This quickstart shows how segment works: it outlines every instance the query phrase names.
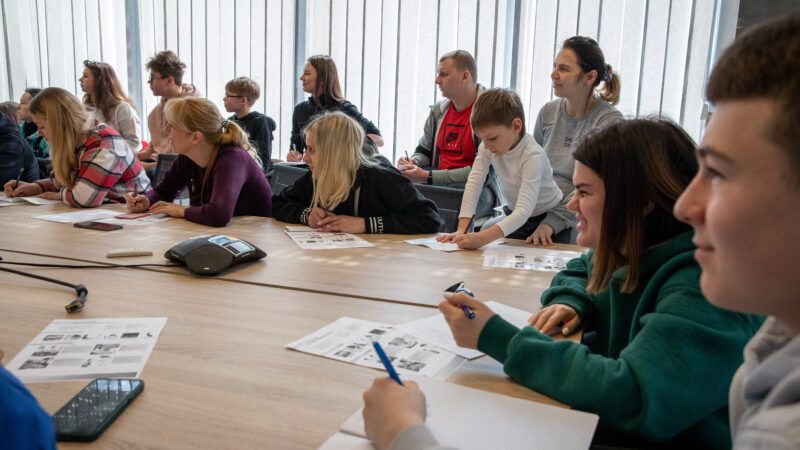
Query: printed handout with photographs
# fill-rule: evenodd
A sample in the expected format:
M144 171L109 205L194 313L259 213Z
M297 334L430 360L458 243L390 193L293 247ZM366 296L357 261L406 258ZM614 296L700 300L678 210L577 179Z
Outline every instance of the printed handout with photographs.
M568 262L573 259L580 257L583 253L572 251L568 251L529 247L504 245L502 246L489 246L483 253L483 266L488 267L509 268L527 270L550 271L558 272L565 269Z
M286 234L298 244L299 248L313 250L374 247L374 244L368 242L358 236L349 233L333 232L301 231L286 231Z
M384 370L383 366L373 348L373 341L378 340L397 371L400 375L407 374L436 379L445 379L463 364L466 359L453 354L414 335L389 325L347 317L342 317L336 321L305 337L288 344L286 348L367 367Z
M105 318L78 320L54 320L16 355L6 367L24 382L41 382L89 379L100 377L138 377L151 353L168 318Z

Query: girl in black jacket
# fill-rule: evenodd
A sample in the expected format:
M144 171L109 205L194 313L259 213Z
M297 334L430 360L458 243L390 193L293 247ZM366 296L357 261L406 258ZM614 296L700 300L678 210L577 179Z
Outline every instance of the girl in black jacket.
M411 182L393 168L382 166L376 161L365 156L361 150L365 135L363 128L353 119L341 112L333 112L319 116L310 122L305 129L306 150L303 159L309 166L310 171L273 198L273 216L280 221L305 224L325 232L419 234L437 232L442 223L435 205L418 192Z

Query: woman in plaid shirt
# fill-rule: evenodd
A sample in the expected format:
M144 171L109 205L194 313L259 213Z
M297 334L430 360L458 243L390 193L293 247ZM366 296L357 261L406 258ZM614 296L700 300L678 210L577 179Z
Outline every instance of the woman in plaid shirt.
M97 207L105 201L124 203L125 192L141 193L150 189L150 183L138 159L119 133L106 125L97 123L78 98L62 88L48 88L41 91L31 102L29 108L34 121L39 128L39 133L49 142L53 167L52 177L28 183L9 181L4 187L7 196L23 196L38 195L46 199L60 200L73 207Z

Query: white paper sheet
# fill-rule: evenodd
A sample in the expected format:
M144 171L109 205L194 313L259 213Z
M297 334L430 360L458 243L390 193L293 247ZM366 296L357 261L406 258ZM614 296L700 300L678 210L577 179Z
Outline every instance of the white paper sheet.
M329 249L357 248L374 247L374 244L368 242L358 236L349 233L327 232L291 232L287 231L286 234L296 242L298 246L304 249L314 250Z
M305 225L289 225L285 226L285 231L290 232L313 232L317 231L313 228Z
M560 271L566 268L566 265L569 261L582 255L580 252L547 249L534 247L526 247L505 245L503 246L493 246L486 249L483 253L483 266L488 267L510 268L528 270L551 271Z
M56 204L62 202L59 200L52 200L41 198L37 196L15 197L8 198L4 193L0 192L0 206L10 206L20 204L44 205L49 204Z
M150 214L148 213L142 217L132 218L125 218L128 214L117 215L115 217L97 220L99 222L114 224L125 226L143 226L164 221L172 218L166 214Z
M16 355L8 365L8 369L24 382L41 382L88 379L99 377L138 377L151 353L166 322L166 317L159 318L111 318L76 320L54 320Z
M118 211L103 209L86 209L65 213L31 216L35 219L61 223L73 223L85 221L98 221L98 220L111 218L121 214Z
M468 359L474 359L484 355L483 353L477 350L460 347L456 344L451 331L442 314L436 314L429 317L398 325L397 328L420 337L455 354ZM489 301L484 303L507 321L519 328L526 326L531 313L496 302Z
M407 240L404 242L414 245L424 246L432 249L447 252L458 251L462 250L457 244L453 243L443 243L436 241L435 236L430 238L422 238Z
M598 421L597 415L515 398L444 382L420 378L415 380L426 396L427 410L426 424L441 445L467 450L474 449L526 449L535 448L559 450L564 449L588 449ZM340 431L365 438L362 410L358 410L342 426ZM361 448L361 441L349 441L337 438L334 443L339 443L338 449L351 448ZM353 447L342 445L351 442Z
M400 376L411 374L431 378L444 379L454 372L466 360L449 352L418 337L389 325L347 317L342 317L336 321L297 341L288 344L287 348L371 368L385 370L374 351L372 341L378 340Z

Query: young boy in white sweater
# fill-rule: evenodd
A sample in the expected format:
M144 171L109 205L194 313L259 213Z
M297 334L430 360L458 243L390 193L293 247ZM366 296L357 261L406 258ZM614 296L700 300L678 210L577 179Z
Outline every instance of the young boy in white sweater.
M459 215L459 226L455 233L442 235L437 238L440 242L453 242L463 249L477 249L493 241L504 237L524 239L530 235L544 218L548 210L557 205L562 198L562 194L554 180L552 168L544 151L525 130L525 116L521 100L514 90L495 88L481 93L475 102L470 120L474 133L482 140L466 185ZM480 232L473 233L469 230L480 193L490 167L494 168L502 191L507 201L502 215L495 217L484 224Z

